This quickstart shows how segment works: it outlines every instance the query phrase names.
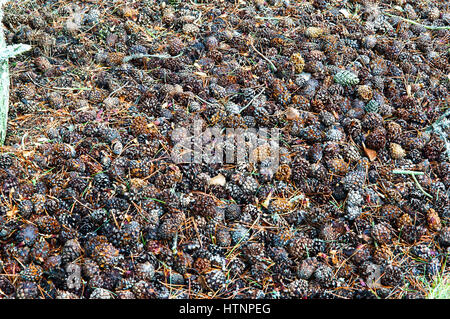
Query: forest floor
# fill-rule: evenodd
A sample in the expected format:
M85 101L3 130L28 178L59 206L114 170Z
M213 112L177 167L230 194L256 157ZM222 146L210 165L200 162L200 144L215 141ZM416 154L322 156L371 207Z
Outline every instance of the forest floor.
M448 1L350 1L291 1L287 0L219 1L89 0L72 2L27 0L4 5L7 44L24 43L32 45L32 50L10 60L11 84L8 135L0 152L0 298L295 298L394 299L407 298L449 298L450 206L450 155L448 148L450 85L450 6ZM180 163L172 156L179 140L174 133L182 127L195 137L199 136L194 127L200 120L203 133L214 127L231 129L213 145L235 149L245 144L258 156L228 163L208 163L205 156L198 163L189 157ZM271 141L255 134L255 129L269 129ZM278 153L276 167L270 164Z

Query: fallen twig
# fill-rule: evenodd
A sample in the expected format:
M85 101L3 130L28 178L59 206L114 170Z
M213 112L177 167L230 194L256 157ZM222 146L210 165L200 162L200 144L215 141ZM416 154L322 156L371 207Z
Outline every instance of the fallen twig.
M423 194L430 198L433 198L433 196L426 192L422 187L415 176L416 175L411 175L416 185Z
M129 62L130 60L142 58L147 57L154 58L167 59L171 59L180 57L183 53L181 53L175 56L173 56L166 54L148 54L136 53L138 54L134 54L124 57L123 60L124 63Z
M418 25L430 30L450 30L450 26L428 26L420 23L416 21L405 18L385 12L382 12L386 15L392 17L398 18L406 22L416 25Z
M419 171L404 170L400 169L396 169L391 172L395 174L399 174L416 175L424 175L424 173Z
M430 198L433 198L433 196L426 192L422 187L418 181L416 177L416 175L424 175L424 173L422 172L406 170L396 169L397 170L393 170L392 173L397 174L399 174L410 175L414 181L416 185L422 193L426 196Z
M254 51L270 64L271 68L272 68L273 72L277 72L277 68L275 66L272 61L271 61L259 51L254 47L253 42L253 38L250 42L250 45Z
M250 106L253 102L255 100L265 91L265 88L263 88L257 95L253 97L251 101L243 108L240 110L240 114L241 113Z

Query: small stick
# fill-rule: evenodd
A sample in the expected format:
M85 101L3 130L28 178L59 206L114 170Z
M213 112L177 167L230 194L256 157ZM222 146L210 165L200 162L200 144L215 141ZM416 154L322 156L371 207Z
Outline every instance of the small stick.
M428 131L428 132L432 130L436 127L439 127L444 119L448 116L450 115L450 109L447 109L445 113L438 118L435 122L428 127L426 131Z
M184 53L181 53L175 56L173 56L165 54L145 54L137 53L139 54L134 54L124 57L123 60L124 63L129 62L130 60L142 58L147 57L153 58L168 59L173 59L181 56Z
M212 106L213 105L215 104L210 102L209 102L203 99L196 95L194 97L201 101L202 102Z
M396 169L391 172L395 174L399 174L416 175L424 175L424 173L419 171L404 170L400 169Z
M282 20L287 18L285 17L269 17L255 16L256 19L267 20Z
M265 88L263 88L257 95L253 97L251 101L243 108L240 111L240 113L249 107L253 102L255 100L265 91Z
M259 55L270 64L274 72L277 72L277 68L275 66L272 61L271 61L265 56L254 47L253 42L254 41L250 41L250 44L253 50L259 54L257 55Z
M415 183L421 192L428 197L432 199L433 199L433 196L426 192L422 187L415 176L416 175L411 175Z
M108 97L112 97L111 96L127 86L129 83L130 82L126 82L124 85L118 88L112 92L110 93Z
M176 232L174 237L173 239L173 243L171 248L174 255L178 254L177 253L177 248L178 236L178 232Z
M416 177L416 175L424 175L424 173L422 172L406 170L396 169L397 170L393 170L392 173L397 174L401 174L410 175L414 181L416 185L422 193L426 196L430 198L433 198L433 196L426 192L422 187L418 181Z
M450 26L430 26L424 25L418 22L405 18L395 15L386 12L382 12L386 15L392 17L399 18L404 21L415 25L418 25L430 30L450 30Z

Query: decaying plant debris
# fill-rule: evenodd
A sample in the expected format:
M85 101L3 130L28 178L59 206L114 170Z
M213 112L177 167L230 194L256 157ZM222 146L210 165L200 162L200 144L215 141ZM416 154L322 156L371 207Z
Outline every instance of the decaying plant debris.
M425 298L434 279L448 277L446 265L450 243L450 163L446 149L448 128L450 11L448 1L279 1L275 0L233 1L26 1L10 2L4 6L7 44L31 44L31 51L10 60L11 83L8 134L0 156L0 297L8 298ZM187 125L199 117L209 126L244 128L277 127L282 131L280 165L275 174L261 174L253 165L177 164L170 161L173 128ZM73 276L80 273L78 285Z

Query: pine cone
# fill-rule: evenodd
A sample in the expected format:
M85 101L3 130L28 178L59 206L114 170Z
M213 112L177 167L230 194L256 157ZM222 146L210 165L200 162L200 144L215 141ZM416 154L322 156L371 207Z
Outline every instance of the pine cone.
M359 80L357 75L349 71L345 70L343 70L336 74L334 77L335 82L344 86L350 86L355 85L359 83Z
M401 159L405 157L406 155L406 153L404 149L399 144L395 143L391 143L390 146L391 157L394 159Z
M380 127L379 127L372 131L366 138L366 145L369 149L378 150L382 149L385 146L386 142L386 132L384 128Z
M359 85L357 89L358 96L365 101L369 101L372 99L373 95L372 89L367 85Z
M372 231L371 233L376 242L383 244L387 244L391 242L392 238L390 229L385 225L381 224L377 224L373 226Z
M309 238L305 235L300 235L293 239L293 240L289 246L288 249L289 252L294 258L298 258L302 259L308 256L312 251L313 240Z
M300 53L296 52L297 53L292 54L290 60L291 58L291 62L294 66L296 72L298 73L302 73L305 65L305 62L303 58Z
M364 110L368 113L378 113L379 109L379 104L378 102L374 100L371 100L365 105Z
M305 35L310 38L317 38L323 34L324 34L325 30L323 28L319 27L308 27L305 31Z

